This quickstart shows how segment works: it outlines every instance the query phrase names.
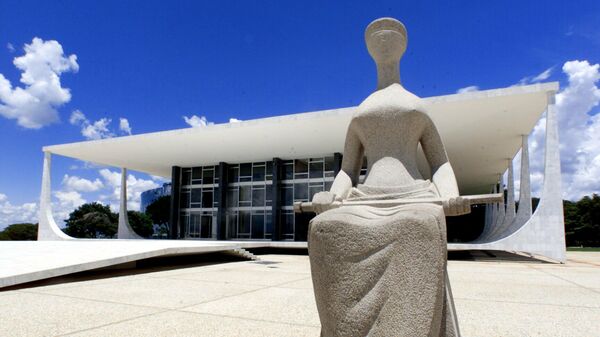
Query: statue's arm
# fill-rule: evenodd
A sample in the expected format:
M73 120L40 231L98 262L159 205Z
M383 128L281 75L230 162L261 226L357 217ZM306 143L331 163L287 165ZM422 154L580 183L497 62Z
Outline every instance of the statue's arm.
M449 160L439 133L432 120L426 115L427 122L423 133L420 142L427 160L431 168L433 182L441 196L444 200L443 205L444 211L447 216L455 216L470 213L470 204L468 200L460 196L455 174Z
M424 131L421 137L421 144L426 158L431 168L432 180L439 192L442 198L451 198L460 196L455 175L452 167L450 163L444 146L438 131L433 122L428 116L426 116L427 120Z
M346 199L352 187L356 185L358 182L363 161L364 152L364 148L357 131L357 123L351 122L347 131L342 162L342 166L340 171L335 178L330 191L331 193L335 194L336 199Z

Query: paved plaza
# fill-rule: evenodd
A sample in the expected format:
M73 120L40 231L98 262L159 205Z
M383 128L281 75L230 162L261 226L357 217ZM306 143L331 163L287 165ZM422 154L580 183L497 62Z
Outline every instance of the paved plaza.
M139 264L138 268L84 273L0 290L0 336L277 336L319 336L319 321L313 296L308 257L304 255L262 254L259 261L244 261L221 258L217 255L179 257L181 262L174 266L170 263ZM465 259L454 259L449 262L449 273L463 336L597 336L600 329L600 253L568 252L568 263L562 265L537 262L512 256L492 257L483 251Z

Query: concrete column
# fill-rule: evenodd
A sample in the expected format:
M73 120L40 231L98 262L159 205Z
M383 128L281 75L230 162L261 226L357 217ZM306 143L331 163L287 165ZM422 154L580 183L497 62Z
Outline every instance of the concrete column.
M519 205L517 214L515 219L515 223L521 225L531 218L532 213L531 189L529 164L528 141L528 135L523 135L522 138L521 161L520 178L520 182Z
M508 227L513 221L515 217L515 203L514 180L513 161L511 158L509 161L508 171L507 192L507 202L504 223L503 221L504 228Z
M178 239L178 228L180 208L181 180L180 182L181 171L181 167L177 166L172 166L171 181L171 189L170 212L170 221L169 225L170 229L169 233L170 239Z
M42 181L38 217L38 241L63 240L74 239L63 232L56 223L52 215L51 194L51 152L44 152L44 157Z
M226 240L227 236L226 212L227 208L226 201L228 185L228 164L224 162L220 162L218 168L217 176L219 177L219 183L217 188L219 192L218 197L219 206L217 212L217 231L216 236L218 240Z
M282 160L279 158L273 158L272 179L272 193L271 197L272 203L272 211L271 211L273 231L272 236L272 241L277 241L281 240L282 235L281 212L281 190L282 170Z
M117 235L118 239L143 239L142 237L135 233L128 221L127 206L127 169L122 167L121 172L120 207L119 212L118 231Z

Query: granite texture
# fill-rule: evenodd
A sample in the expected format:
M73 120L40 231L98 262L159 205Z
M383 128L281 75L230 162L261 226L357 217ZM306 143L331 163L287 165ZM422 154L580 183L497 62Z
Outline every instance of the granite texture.
M470 212L469 203L460 197L454 173L447 156L442 140L421 99L407 90L400 84L399 61L406 49L407 35L403 24L392 18L382 18L370 23L365 33L367 47L377 66L378 78L378 90L365 99L352 119L347 131L341 171L337 174L330 191L318 193L313 199L313 205L318 214L310 223L308 243L315 296L322 328L322 337L346 336L459 336L458 327L446 272L446 227L444 215L458 215ZM414 198L444 198L443 206L431 204L413 204L389 207L349 206L334 208L334 201L347 200L413 199ZM417 165L417 153L420 144L431 169L431 181L424 179ZM363 158L367 159L367 174L362 184L358 182Z

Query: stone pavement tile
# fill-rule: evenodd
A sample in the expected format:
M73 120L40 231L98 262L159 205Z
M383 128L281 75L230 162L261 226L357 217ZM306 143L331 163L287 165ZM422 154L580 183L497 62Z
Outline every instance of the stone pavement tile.
M152 314L160 311L160 309L153 308L79 299L48 295L35 294L18 291L9 291L6 296L0 297L0 336L18 337L53 336L120 321L126 319Z
M208 314L223 315L248 319L263 320L294 324L300 324L316 326L320 325L314 296L311 289L297 289L272 287L264 289L201 304L185 308L184 310L188 311Z
M541 336L564 337L587 337L598 336L600 331L600 309L591 308L531 304L494 302L488 300L478 301L456 299L455 304L462 336L477 337L526 337Z
M275 271L271 271L260 269L244 269L238 268L236 269L210 270L199 270L193 273L189 273L169 276L169 278L175 279L192 280L197 280L215 282L232 283L246 285L271 286L292 281L294 281L306 278L306 275L302 274Z
M531 267L540 271L551 275L557 278L583 287L600 289L600 267L552 267L540 268L542 267Z
M587 307L600 308L600 294L596 292L583 288L574 286L549 286L527 285L492 282L484 283L476 282L455 282L451 284L454 297L460 299L467 299L506 302L515 302L527 304L541 304L564 305Z
M170 311L150 316L79 332L68 336L81 337L88 337L133 336L144 336L153 337L157 336L184 337L192 336L213 337L319 337L320 328L311 326L291 325L266 321L244 319L177 311Z
M533 263L528 263L520 262L522 263L508 262L491 262L469 261L462 261L450 260L448 263L448 270L458 272L466 272L489 273L513 273L517 272L522 273L530 273L534 275L535 271L528 267Z
M283 288L308 289L312 291L313 289L313 285L312 278L310 277L306 277L306 278L299 280L286 283L278 285L278 287Z
M261 288L257 286L196 281L161 278L129 279L125 278L120 282L94 284L62 289L43 289L38 292L87 299L94 299L134 305L140 305L163 308L178 308L241 293Z
M485 284L490 283L498 283L537 286L574 286L566 281L540 271L528 269L520 269L512 272L508 271L504 272L496 272L488 270L484 271L481 271L476 267L469 270L458 270L449 268L449 277L452 284L466 282L477 282Z

